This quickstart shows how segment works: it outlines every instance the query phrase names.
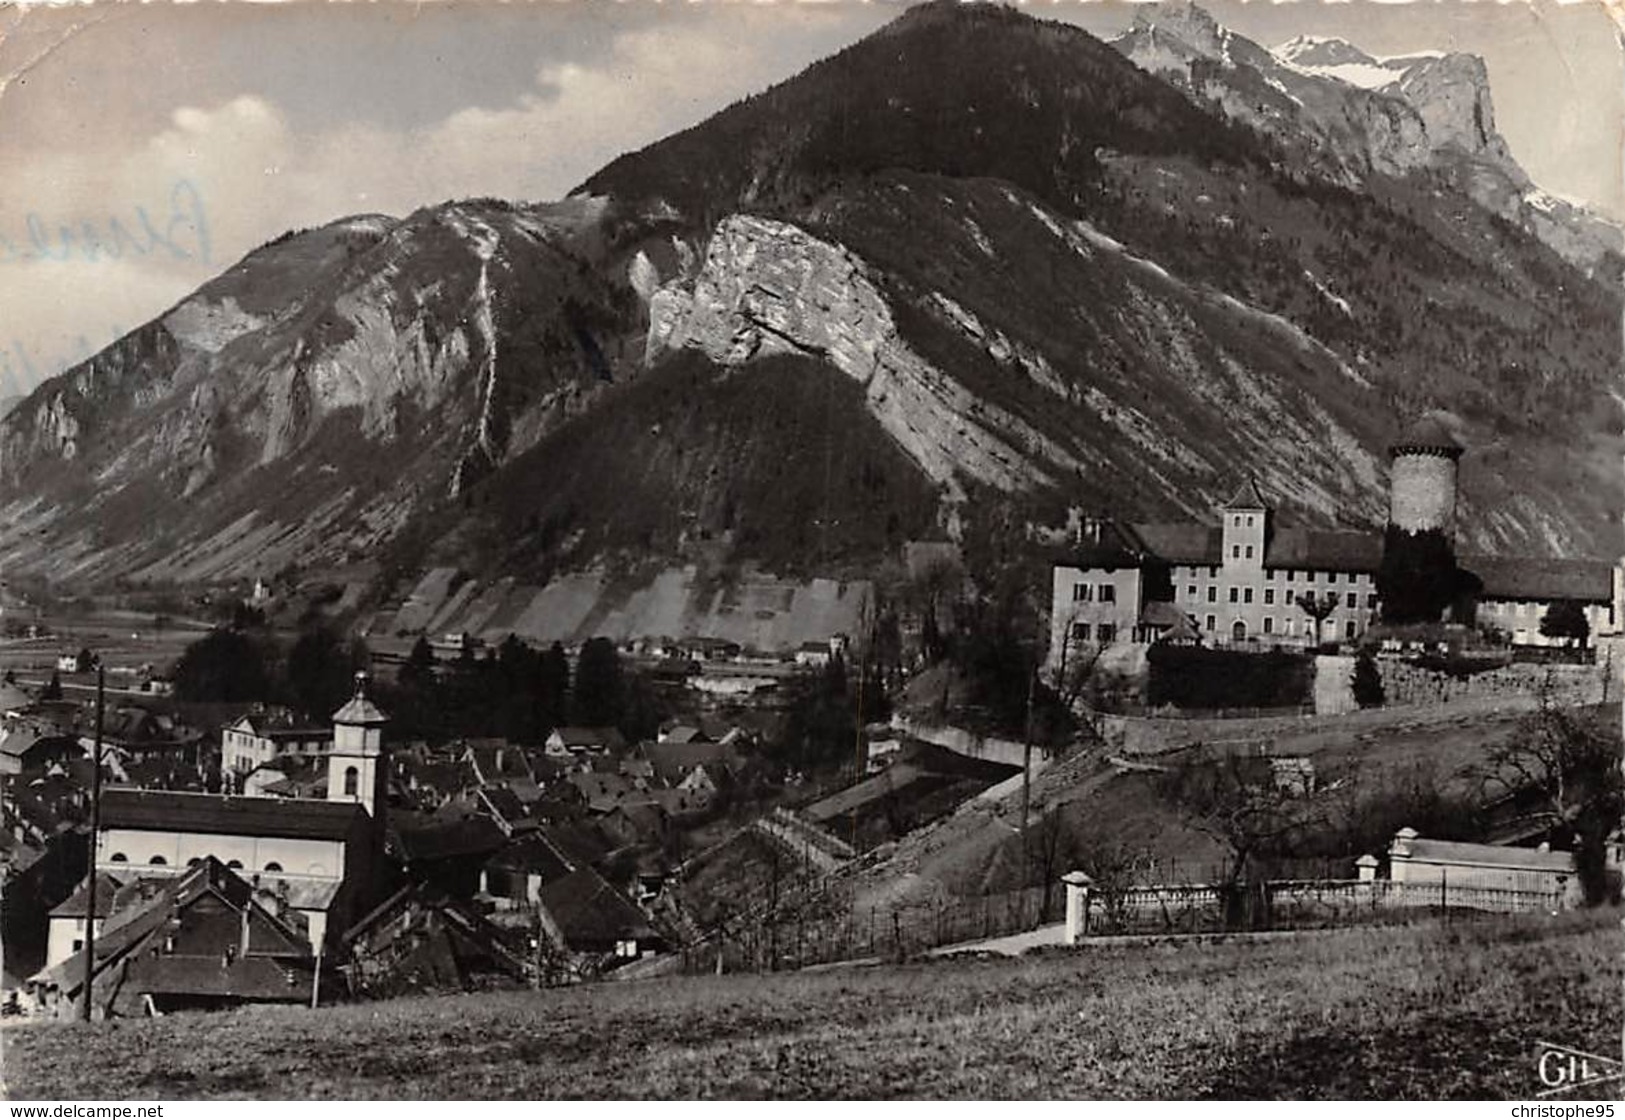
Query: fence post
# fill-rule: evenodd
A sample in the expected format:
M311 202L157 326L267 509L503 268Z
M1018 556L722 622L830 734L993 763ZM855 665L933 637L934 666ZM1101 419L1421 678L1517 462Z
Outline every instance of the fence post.
M1065 944L1076 945L1087 935L1087 925L1090 889L1092 884L1091 878L1081 870L1073 870L1061 878L1066 887Z

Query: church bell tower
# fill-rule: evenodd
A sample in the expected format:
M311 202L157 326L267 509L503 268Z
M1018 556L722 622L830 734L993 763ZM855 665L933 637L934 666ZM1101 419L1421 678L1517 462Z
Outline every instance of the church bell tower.
M382 755L382 731L389 718L366 695L367 674L357 672L355 693L350 700L333 715L334 741L328 760L327 800L359 803L375 821L383 806L383 786L385 771Z

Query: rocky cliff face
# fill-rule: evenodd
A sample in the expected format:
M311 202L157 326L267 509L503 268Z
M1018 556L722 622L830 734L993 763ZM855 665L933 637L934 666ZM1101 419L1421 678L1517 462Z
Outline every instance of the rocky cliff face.
M621 343L612 329L626 296L570 267L569 227L545 211L463 204L423 211L402 222L365 216L290 236L257 251L181 304L33 394L0 425L0 486L7 493L74 501L78 507L61 515L74 545L52 550L65 573L95 574L107 567L146 569L135 557L150 559L155 577L169 572L175 558L161 539L150 550L121 539L137 518L186 523L185 535L211 540L224 568L239 569L249 551L269 571L308 551L318 538L331 559L379 536L356 524L394 527L421 495L452 493L526 448L596 391ZM0 557L25 566L40 559L35 540L12 538ZM210 562L183 563L181 574L208 575Z
M1357 187L1371 172L1399 176L1423 168L1447 171L1474 200L1529 230L1571 261L1593 269L1607 252L1625 248L1619 228L1580 208L1547 206L1496 130L1488 72L1481 57L1432 51L1377 59L1344 40L1299 36L1269 50L1224 28L1195 3L1147 5L1114 45L1139 66L1170 79L1199 98L1216 102L1225 114L1258 127L1346 186Z
M692 347L722 365L737 365L781 352L817 356L860 384L870 413L932 480L945 487L952 500L963 501L962 479L973 480L1007 493L1054 481L1048 469L1076 470L1078 462L1018 418L975 395L914 352L900 336L889 307L865 263L840 246L828 244L787 223L737 215L722 221L711 238L702 270L693 281L678 281L657 290L651 298L647 357L652 360L668 349Z

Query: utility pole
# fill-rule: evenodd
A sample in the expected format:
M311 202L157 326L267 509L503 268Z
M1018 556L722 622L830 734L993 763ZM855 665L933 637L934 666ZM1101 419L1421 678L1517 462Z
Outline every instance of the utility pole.
M1022 855L1022 881L1024 886L1030 874L1030 854L1028 842L1028 826L1031 784L1031 769L1033 745L1035 696L1038 671L1037 652L1030 668L1027 696L1023 751L1023 777L1020 831Z
M92 760L90 826L88 848L88 900L84 950L85 963L80 1006L80 1020L87 1021L91 1020L96 924L96 901L98 880L96 867L98 834L100 822L100 802L104 701L104 669L98 659L94 741Z

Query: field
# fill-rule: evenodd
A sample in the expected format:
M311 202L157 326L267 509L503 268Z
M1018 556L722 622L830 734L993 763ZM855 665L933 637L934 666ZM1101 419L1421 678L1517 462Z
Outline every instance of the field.
M280 1009L123 1022L27 1026L3 1031L6 1090L17 1099L251 1097L394 1098L693 1097L1529 1098L1542 1089L1535 1072L1537 1039L1610 1055L1618 1049L1620 972L1619 910L1534 918L1465 920L1216 943L1169 942L1054 950L1017 959L960 959L802 973L669 979L548 991L413 999L311 1011Z

